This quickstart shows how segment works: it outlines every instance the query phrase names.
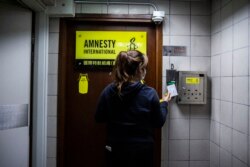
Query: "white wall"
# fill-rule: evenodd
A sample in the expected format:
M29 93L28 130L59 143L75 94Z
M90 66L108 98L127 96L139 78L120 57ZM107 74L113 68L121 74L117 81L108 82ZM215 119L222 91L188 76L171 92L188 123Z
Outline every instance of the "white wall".
M48 109L48 116L47 137L48 135L47 142L47 167L55 167L56 165L56 151L57 123L57 88L58 68L58 60L59 30L59 19L55 18L51 18L49 24L49 43L48 74L48 94L47 92L48 97L47 101Z
M179 71L203 71L207 72L210 81L210 73L211 59L210 52L211 48L210 43L210 1L167 1L162 5L163 1L159 1L159 6L166 11L166 17L164 25L163 38L163 45L183 46L187 47L187 56L163 56L163 91L165 91L166 83L166 69L170 69L170 64L174 64L175 68ZM177 105L174 100L170 103L168 119L162 130L162 167L194 167L198 166L205 167L209 167L210 155L209 139L210 119L210 98L209 96L206 105Z
M30 11L19 7L15 7L6 5L0 3L0 52L0 100L0 106L7 105L11 105L16 106L24 104L30 105L30 85L31 63L31 27L32 15ZM26 127L22 127L11 129L0 130L0 167L28 167L29 163L29 126L24 126Z
M249 94L250 86L249 78L250 71L249 60L249 37L250 33L249 18L249 0L218 0L212 2L212 19L211 42L212 46L211 53L212 98L211 134L210 140L211 156L211 167L246 167L250 165L249 160L249 153L250 149L249 144L249 136L250 132L249 121L250 120L249 107L250 102Z

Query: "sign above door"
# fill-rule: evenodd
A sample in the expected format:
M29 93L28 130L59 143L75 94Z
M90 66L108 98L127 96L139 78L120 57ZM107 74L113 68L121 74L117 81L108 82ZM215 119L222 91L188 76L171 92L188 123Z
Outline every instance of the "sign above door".
M147 32L137 31L76 31L76 44L75 48L76 48L75 52L76 66L77 69L82 69L91 68L98 69L109 68L113 66L115 59L117 55L120 51L137 50L141 51L142 53L146 54L147 38Z

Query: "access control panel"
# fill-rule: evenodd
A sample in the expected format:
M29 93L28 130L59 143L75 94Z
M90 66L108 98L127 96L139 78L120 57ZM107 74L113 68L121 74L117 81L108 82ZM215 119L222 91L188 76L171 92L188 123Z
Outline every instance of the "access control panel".
M179 71L178 91L178 98L177 100L178 104L206 104L207 94L207 74L203 72L191 71Z

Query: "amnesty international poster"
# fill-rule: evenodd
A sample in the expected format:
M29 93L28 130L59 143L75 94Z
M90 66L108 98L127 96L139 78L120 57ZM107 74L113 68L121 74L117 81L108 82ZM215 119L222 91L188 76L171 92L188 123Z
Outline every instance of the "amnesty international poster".
M94 67L92 66L105 67L112 66L114 65L114 61L117 55L120 51L137 50L141 51L142 53L146 54L147 38L147 32L131 31L76 31L76 56L75 54L76 61L76 65L78 68L85 67Z

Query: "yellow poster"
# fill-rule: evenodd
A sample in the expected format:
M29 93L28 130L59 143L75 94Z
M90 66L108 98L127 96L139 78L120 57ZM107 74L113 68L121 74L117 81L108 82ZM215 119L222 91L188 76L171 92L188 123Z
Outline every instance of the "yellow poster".
M146 54L147 38L147 32L131 31L76 31L76 53L75 57L77 61L82 60L82 65L112 65L113 62L117 55L120 51L137 50L141 51L142 53Z
M200 82L200 78L198 77L187 77L186 80L186 84L199 84Z

